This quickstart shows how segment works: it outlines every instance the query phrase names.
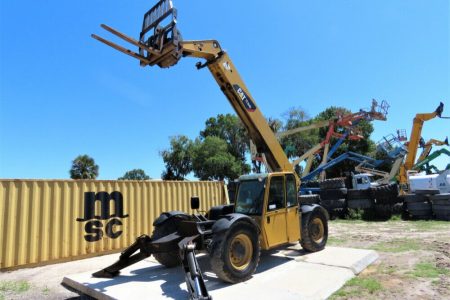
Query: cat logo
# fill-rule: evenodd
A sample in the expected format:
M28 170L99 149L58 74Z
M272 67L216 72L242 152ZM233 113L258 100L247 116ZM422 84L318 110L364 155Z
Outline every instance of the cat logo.
M123 209L123 195L117 191L110 193L104 192L86 192L84 196L84 218L77 218L76 221L81 222L87 222L85 225L85 229L86 235L84 235L84 239L89 242L94 242L99 240L103 237L104 233L110 238L115 239L119 237L122 233L122 230L116 230L115 226L123 226L121 219L128 217L128 214L124 214ZM100 203L100 215L96 215L95 205L98 200ZM111 202L114 203L113 208L114 213L111 214ZM104 226L104 232L103 229L103 224Z
M252 100L251 99L239 85L235 84L234 83L233 87L236 92L239 96L244 105L247 110L248 111L253 112L256 110L256 106Z

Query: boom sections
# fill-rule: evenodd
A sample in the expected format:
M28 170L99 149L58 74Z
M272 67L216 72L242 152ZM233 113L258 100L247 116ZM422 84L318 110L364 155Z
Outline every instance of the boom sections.
M248 131L249 136L256 146L258 152L265 154L266 160L269 167L272 171L283 172L292 172L293 168L276 137L257 105L234 65L226 52L222 51L217 41L206 41L190 41L182 42L183 52L183 56L188 56L207 59L205 64L197 64L198 69L207 66L215 80Z
M259 153L264 153L269 167L273 172L293 172L293 166L289 161L275 135L270 128L265 118L259 109L227 53L223 51L218 42L213 40L183 41L177 28L176 11L171 2L167 0L162 0L145 14L143 25L139 40L133 39L106 25L101 24L101 27L125 41L139 48L139 52L134 52L98 36L93 33L92 37L123 53L139 60L142 67L156 65L162 68L167 68L173 66L183 57L193 57L206 60L196 64L198 69L207 67L248 131L249 136L254 142ZM170 22L166 26L162 25L168 18Z
M434 112L430 113L426 113L416 114L416 115L413 121L413 125L410 138L408 144L408 153L405 159L404 164L400 167L399 176L399 182L403 190L405 185L407 185L408 180L407 175L407 171L412 170L415 162L419 144L420 142L421 134L424 122L432 119L437 117L441 118L444 107L444 105L441 101L440 104Z
M410 170L413 166L416 158L417 153L422 130L424 122L432 119L436 117L441 117L442 111L443 113L444 104L441 102L437 109L433 113L428 113L416 114L416 115L413 121L413 127L411 133L410 139L408 145L408 153L404 165L406 170Z

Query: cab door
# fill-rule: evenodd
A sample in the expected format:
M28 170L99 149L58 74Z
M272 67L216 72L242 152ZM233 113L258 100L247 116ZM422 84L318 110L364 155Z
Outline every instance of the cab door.
M268 196L268 199L266 203L264 218L263 222L265 235L267 243L270 248L287 242L287 230L286 209L284 175L275 175L270 177Z
M295 243L299 241L300 237L300 225L298 201L297 189L296 182L295 178L293 174L287 174L285 177L286 204L286 212L287 242L291 243Z

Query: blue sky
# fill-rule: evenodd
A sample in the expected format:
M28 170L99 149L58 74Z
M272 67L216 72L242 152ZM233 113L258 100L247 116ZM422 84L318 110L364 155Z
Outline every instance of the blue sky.
M132 168L143 168L152 178L159 178L164 166L158 153L169 146L169 136L184 134L192 138L197 136L207 118L222 113L231 113L232 109L206 68L198 72L194 66L197 60L186 58L170 69L141 68L136 61L90 38L92 32L111 38L99 26L102 22L136 38L139 34L143 15L156 1L53 1L0 1L0 178L68 178L71 162L78 154L89 154L100 166L100 179L115 179ZM410 132L414 115L419 112L432 112L442 100L447 106L446 115L450 115L450 15L449 0L402 0L368 1L356 0L326 1L181 1L174 1L178 11L179 28L185 39L217 39L230 55L265 116L280 117L288 108L300 106L313 116L331 105L343 106L354 111L369 106L372 98L388 101L391 106L387 122L375 122L374 141L402 127ZM423 130L423 138L444 139L450 132L450 119L435 119L426 123ZM438 162L440 166L449 162L447 157Z

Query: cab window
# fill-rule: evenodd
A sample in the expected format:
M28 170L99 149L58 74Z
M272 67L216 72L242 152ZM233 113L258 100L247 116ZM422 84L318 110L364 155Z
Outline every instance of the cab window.
M286 205L287 207L291 207L297 205L298 201L297 200L297 190L296 183L294 175L287 175L286 178Z
M281 176L275 176L271 178L270 183L269 194L267 211L278 210L276 209L284 208L285 206L284 196L283 177Z

